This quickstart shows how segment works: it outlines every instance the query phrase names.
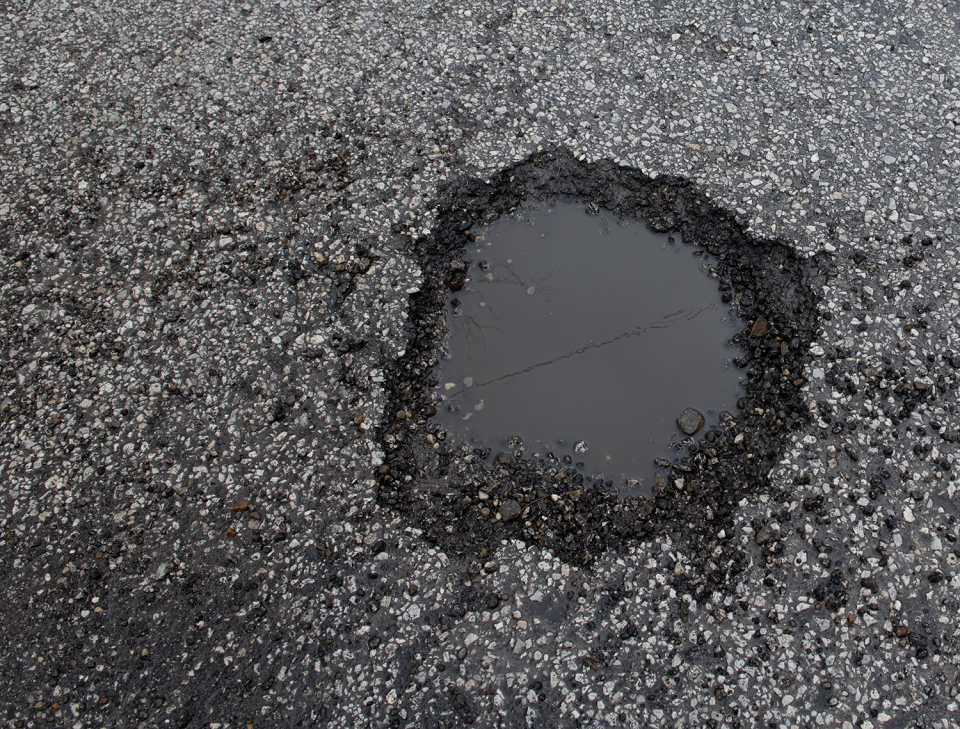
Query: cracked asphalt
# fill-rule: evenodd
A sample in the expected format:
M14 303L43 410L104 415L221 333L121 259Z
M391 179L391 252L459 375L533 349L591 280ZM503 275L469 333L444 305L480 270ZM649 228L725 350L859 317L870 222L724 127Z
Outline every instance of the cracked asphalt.
M958 705L957 389L960 376L957 185L960 174L960 6L955 2L435 2L168 2L36 0L3 4L0 19L0 332L0 473L2 477L0 718L7 727L204 727L383 726L958 727ZM617 170L689 189L729 216L750 240L779 242L819 270L811 342L788 363L805 413L781 429L775 460L750 482L717 482L691 521L659 517L657 529L623 532L579 560L504 526L487 549L453 531L440 540L381 494L393 455L397 370L415 339L413 299L437 284L424 264L460 189L502 185L545 158L570 160L571 170ZM477 458L468 445L436 438L428 419L412 412L401 425L455 467ZM667 469L664 498L680 503L691 489L675 468ZM736 446L742 430L767 414L736 413L721 438ZM464 514L480 506L473 481L458 483Z

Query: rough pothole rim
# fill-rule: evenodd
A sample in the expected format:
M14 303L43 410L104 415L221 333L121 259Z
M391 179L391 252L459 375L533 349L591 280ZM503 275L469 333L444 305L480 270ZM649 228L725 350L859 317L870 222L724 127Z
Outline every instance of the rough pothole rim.
M589 502L589 508L575 507L578 527L575 540L534 537L561 558L577 564L589 564L606 548L622 548L668 532L674 542L685 542L695 552L709 544L708 554L731 535L731 511L739 499L769 491L768 473L781 458L789 434L810 420L800 392L812 359L808 353L821 325L818 290L833 275L832 259L824 253L802 258L787 243L750 234L731 213L718 207L692 182L681 177L655 178L608 161L585 163L564 150L551 149L534 155L484 182L467 173L441 190L436 228L432 236L409 244L423 271L421 291L411 296L409 338L404 356L386 368L387 410L376 437L388 459L378 471L379 502L403 514L424 537L451 553L489 563L501 539L532 540L525 519L490 524L491 529L466 529L465 515L472 509L478 512L476 480L491 475L474 463L443 484L431 462L437 451L453 460L448 444L428 443L430 403L427 397L438 350L445 336L442 319L451 260L462 260L470 227L489 222L523 204L561 200L597 205L644 222L656 232L680 231L685 243L703 248L717 259L718 268L740 274L739 291L753 291L755 302L743 319L749 323L741 335L749 339L749 329L758 313L768 319L771 334L783 333L790 325L790 391L784 400L773 387L762 387L768 369L785 363L769 352L749 351L743 359L747 393L738 414L727 424L730 440L712 464L702 459L669 467L656 503L637 496L621 499L603 487L582 490L576 501ZM501 482L517 482L525 467L498 464L491 474ZM771 411L782 414L784 402L790 405L790 426L777 416L769 423ZM792 293L772 280L786 268L783 278L795 289ZM766 262L766 270L746 266L745 258ZM559 503L551 498L532 504L541 508ZM766 428L777 427L777 437L764 437ZM802 298L788 312L790 296ZM562 505L576 487L563 492ZM717 240L722 234L731 236L724 244ZM738 455L749 464L734 464Z

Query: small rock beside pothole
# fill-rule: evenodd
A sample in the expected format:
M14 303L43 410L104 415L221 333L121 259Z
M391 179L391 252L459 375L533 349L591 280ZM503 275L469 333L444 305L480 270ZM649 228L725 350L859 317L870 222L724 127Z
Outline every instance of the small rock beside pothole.
M768 331L768 323L764 316L760 315L757 318L750 331L750 338L760 338L765 336Z
M511 521L517 518L521 512L521 505L516 501L511 499L505 501L500 505L499 512L501 519L505 521Z
M704 417L700 412L692 408L686 408L677 416L677 426L687 435L693 435L699 431L703 426L705 422Z
M514 457L512 453L506 452L500 452L496 457L496 462L502 465L507 467L512 468L516 466L516 462Z

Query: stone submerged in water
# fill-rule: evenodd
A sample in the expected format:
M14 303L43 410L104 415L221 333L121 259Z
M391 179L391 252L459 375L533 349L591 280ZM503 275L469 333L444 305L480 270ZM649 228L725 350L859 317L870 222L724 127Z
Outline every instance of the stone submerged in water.
M760 315L757 318L751 329L750 334L750 338L762 338L768 333L768 322L764 316Z
M703 426L705 422L704 417L700 412L692 408L686 408L677 416L677 423L680 429L687 435L693 435L699 431Z

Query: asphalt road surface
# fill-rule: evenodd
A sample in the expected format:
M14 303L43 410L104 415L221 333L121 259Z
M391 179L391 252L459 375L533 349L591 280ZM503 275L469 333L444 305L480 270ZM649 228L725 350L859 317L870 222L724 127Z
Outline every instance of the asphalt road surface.
M953 727L958 726L958 380L960 116L960 6L955 2L294 2L23 1L2 3L0 79L0 347L0 570L0 721L8 727L291 727L298 726ZM468 196L475 213L497 209L493 196L538 169L578 179L585 206L634 183L722 220L758 251L780 251L761 280L787 269L808 288L794 337L774 315L750 371L765 405L738 412L719 435L716 465L744 472L664 469L660 498L629 505L595 489L557 488L573 475L553 469L528 493L484 507L476 455L467 444L438 439L422 407L428 392L403 380L436 274L439 234L466 230L449 223ZM523 470L506 453L489 477L508 484Z

